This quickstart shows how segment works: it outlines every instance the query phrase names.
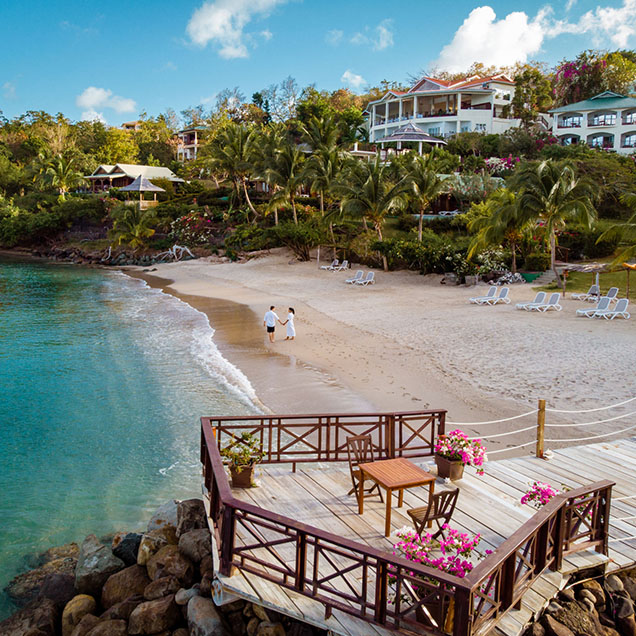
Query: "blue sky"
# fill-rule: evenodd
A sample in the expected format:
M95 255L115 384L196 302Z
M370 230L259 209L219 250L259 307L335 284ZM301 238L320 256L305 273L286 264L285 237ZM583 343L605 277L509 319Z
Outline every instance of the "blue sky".
M211 105L218 90L238 85L246 96L292 75L302 87L313 82L318 88L332 90L344 85L359 91L384 79L406 81L408 76L434 66L459 71L475 61L501 65L538 58L551 65L586 48L633 48L636 44L636 0L570 0L548 4L527 1L514 5L500 0L479 4L471 0L436 2L428 0L231 0L190 1L142 0L120 4L54 0L4 1L0 6L0 110L9 118L30 109L64 113L72 119L100 117L113 126L135 118L143 109L153 116L172 106L176 111L202 103Z

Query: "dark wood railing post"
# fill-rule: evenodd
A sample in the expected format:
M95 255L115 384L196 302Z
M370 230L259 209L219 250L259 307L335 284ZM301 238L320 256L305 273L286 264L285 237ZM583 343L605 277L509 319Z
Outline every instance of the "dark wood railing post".
M537 424L537 432L536 455L537 458L544 458L544 438L545 424L546 402L543 398L538 401Z
M302 593L304 592L306 576L307 548L307 537L306 532L298 531L296 537L297 541L296 548L296 566L295 587L298 592Z
M548 518L543 524L538 531L535 546L534 562L535 564L535 572L539 573L543 571L546 565L549 539L550 520Z
M377 564L376 575L375 604L375 608L374 621L379 624L384 625L386 621L386 614L388 598L388 568L386 562L378 560Z
M472 589L456 587L455 592L455 602L454 613L453 636L469 636L472 632L472 597L473 593Z
M392 459L395 458L395 454L396 442L395 437L397 433L395 422L395 414L387 414L387 443L388 458Z
M598 507L597 518L601 518L596 522L597 526L597 531L602 539L602 543L596 546L596 551L605 555L609 555L608 548L610 511L611 503L612 484L602 489L600 494L603 498ZM599 538L598 535L595 539Z
M556 571L561 570L563 559L564 545L563 547L564 534L565 506L561 506L556 514L556 519L553 528L554 535L553 538L553 543L555 554L555 556L552 569Z
M226 505L223 510L222 519L220 555L220 573L227 576L232 576L232 563L234 547L235 533L235 509Z
M505 611L512 606L515 589L515 578L516 552L515 550L505 561L502 567L501 574L500 590L501 598L501 611Z

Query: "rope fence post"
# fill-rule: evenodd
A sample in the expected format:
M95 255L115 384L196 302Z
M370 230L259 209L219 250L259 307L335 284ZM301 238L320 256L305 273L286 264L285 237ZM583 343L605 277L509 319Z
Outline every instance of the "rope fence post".
M543 398L538 400L537 425L537 431L536 454L536 458L544 458L544 442L545 424L546 402Z

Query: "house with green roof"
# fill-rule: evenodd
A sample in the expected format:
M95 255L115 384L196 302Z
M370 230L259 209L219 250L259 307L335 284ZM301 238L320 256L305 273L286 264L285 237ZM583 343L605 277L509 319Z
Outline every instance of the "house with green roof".
M562 145L585 143L593 147L598 147L624 154L632 154L636 149L636 98L628 97L610 91L606 91L589 99L553 109L549 111L553 116L552 132L560 141Z

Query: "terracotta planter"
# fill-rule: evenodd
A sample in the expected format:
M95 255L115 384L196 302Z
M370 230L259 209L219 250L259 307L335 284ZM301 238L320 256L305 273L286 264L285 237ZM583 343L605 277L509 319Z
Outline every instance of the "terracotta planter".
M440 455L436 454L435 459L438 470L438 476L442 478L448 478L452 481L462 479L464 470L464 463L460 460L450 460Z
M253 466L249 466L238 468L233 467L235 466L230 466L231 477L233 486L239 488L249 488L255 485L253 478L255 467Z

